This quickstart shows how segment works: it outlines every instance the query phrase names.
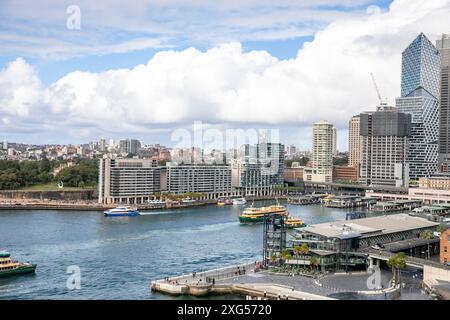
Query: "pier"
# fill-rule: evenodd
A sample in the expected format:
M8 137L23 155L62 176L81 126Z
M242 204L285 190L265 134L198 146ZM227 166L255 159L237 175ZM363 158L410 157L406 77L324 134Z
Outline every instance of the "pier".
M292 277L286 276L275 275L265 270L261 270L262 262L254 262L235 266L233 266L196 273L167 278L151 282L151 291L172 295L189 295L199 297L203 297L211 295L232 294L248 297L253 299L284 300L335 300L317 292L306 292L300 289L296 283L291 281ZM310 286L315 287L312 279L304 279L297 277L297 281L306 281L311 282ZM321 290L318 286L316 290Z

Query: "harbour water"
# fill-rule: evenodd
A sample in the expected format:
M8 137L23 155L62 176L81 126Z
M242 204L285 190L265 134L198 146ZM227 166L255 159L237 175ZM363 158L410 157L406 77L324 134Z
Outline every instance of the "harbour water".
M238 206L209 206L198 208L146 212L140 217L104 217L102 212L47 211L19 210L0 212L0 248L10 251L13 257L22 261L30 261L38 265L35 275L25 275L18 277L0 278L0 299L166 299L171 297L151 293L149 286L151 280L160 279L166 277L262 259L262 225L240 225L237 218L245 206ZM288 205L283 201L292 216L301 218L308 224L324 222L339 219L345 219L345 214L352 209L338 209L326 208L320 205L300 206ZM81 289L69 290L65 284L70 275L67 271L68 266L79 266L81 273ZM268 205L270 201L259 201L256 206Z

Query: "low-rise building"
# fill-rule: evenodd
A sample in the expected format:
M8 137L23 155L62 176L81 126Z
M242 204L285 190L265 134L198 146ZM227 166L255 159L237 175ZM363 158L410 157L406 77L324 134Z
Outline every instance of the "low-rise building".
M425 229L434 231L439 224L426 219L403 214L394 214L351 220L341 220L311 225L303 228L298 228L288 241L287 246L288 250L293 250L297 246L305 244L309 247L309 256L300 259L298 263L310 264L310 257L316 257L322 270L348 268L346 267L364 268L368 265L366 250L370 250L372 246L379 245L396 247L400 248L406 240L411 240L407 243L412 247L406 250L415 250L417 254L421 254L423 246L427 246L427 242L422 239Z
M304 168L303 166L297 166L299 167L295 167L285 168L284 171L283 175L284 177L284 181L293 182L304 179L303 178L303 174Z
M367 197L374 197L379 198L383 201L398 200L421 200L423 204L450 204L450 190L437 189L421 188L409 188L407 194L399 193L391 193L373 192L367 191L366 194Z
M420 188L443 189L450 190L450 176L443 176L441 177L421 177L418 182Z
M358 163L354 165L337 165L333 166L333 181L336 182L349 182L358 183L359 179L359 163Z

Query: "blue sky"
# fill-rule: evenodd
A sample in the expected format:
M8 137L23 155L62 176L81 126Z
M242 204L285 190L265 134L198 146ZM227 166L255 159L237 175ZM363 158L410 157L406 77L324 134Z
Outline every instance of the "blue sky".
M342 38L342 44L356 44L352 50L371 50L375 47L388 56L380 58L393 63L391 69L398 72L399 52L418 32L426 31L438 34L447 30L436 30L435 14L446 14L449 1L439 0L432 6L421 1L400 0L391 8L392 1L350 0L281 0L276 2L267 0L215 1L182 0L100 1L3 0L0 4L0 82L4 88L0 90L0 134L9 140L39 143L77 143L106 138L136 137L150 143L160 142L170 144L167 127L189 127L192 120L189 114L198 114L198 120L217 126L244 127L279 126L283 142L306 148L310 146L310 125L328 115L338 128L340 149L346 149L346 120L357 111L356 106L370 108L377 97L356 101L354 107L338 106L346 101L345 91L332 93L336 88L329 88L330 94L339 97L333 115L321 107L322 97L307 86L318 80L308 66L324 64L324 69L316 72L342 78L342 69L331 70L343 66L341 61L309 61L320 46L338 47L334 38ZM215 72L211 77L212 86L204 91L220 90L214 95L203 99L197 89L185 83L175 90L170 85L180 77L197 81L193 74L208 63ZM94 115L99 109L118 116L108 120L127 121L119 130L106 129ZM65 11L72 4L77 5L81 13L79 30L69 30L66 25L72 14ZM115 86L141 76L143 88L119 93ZM285 117L265 111L249 117L246 108L258 110L258 105L273 98L272 106L260 106L265 110L279 107ZM310 92L315 98L309 102L296 98L295 85L287 91L293 80L297 78L299 91ZM283 81L289 81L272 94L283 95L263 97L268 90L257 91L265 86L276 88ZM225 51L236 55L227 66L217 59ZM248 121L227 114L227 110L245 110ZM152 77L167 75L174 77L160 86ZM298 99L300 113L304 110L306 116L297 117L291 99ZM386 83L386 94L394 97L398 86ZM112 91L109 96L97 95L99 84ZM416 12L421 5L421 16L403 17L401 12ZM395 78L381 67L379 79ZM134 104L113 105L123 99L135 100ZM124 116L127 112L145 112L141 117ZM171 108L180 114L178 118L163 112ZM56 135L52 128L62 126L68 130ZM388 30L390 22L398 31L383 30L383 19ZM364 80L364 93L374 89ZM40 115L49 113L38 128ZM199 65L194 67L186 56L190 56ZM89 119L85 113L90 107L93 113ZM344 74L351 81L356 75ZM221 45L239 43L239 47ZM323 110L314 117L314 110ZM261 53L246 55L255 50ZM145 113L154 115L147 119ZM341 48L344 56L347 48Z

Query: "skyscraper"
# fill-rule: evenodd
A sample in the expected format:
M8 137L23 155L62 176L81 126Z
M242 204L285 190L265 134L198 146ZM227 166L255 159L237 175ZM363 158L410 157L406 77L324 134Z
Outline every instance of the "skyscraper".
M360 134L360 116L356 115L351 118L349 122L349 156L348 165L352 166L360 164L361 160L362 138Z
M360 175L360 182L365 185L403 187L407 187L409 183L409 167L406 160L408 149L408 137L411 131L411 115L398 112L396 108L385 106L379 106L376 112L365 112L360 115L360 131L362 138L362 145Z
M396 99L396 105L400 112L408 113L412 115L411 133L407 161L410 167L410 175L411 179L417 180L417 178L430 176L437 171L438 153L439 121L439 85L440 63L439 53L437 49L422 32L402 53L401 96Z
M335 127L332 128L333 132L332 130L333 135L332 140L332 152L333 156L337 156L337 132Z
M133 139L128 139L124 140L120 140L120 144L119 142L120 148L120 152L125 153L137 154L141 147L141 144L139 140Z
M443 34L441 38L436 42L436 46L440 54L441 71L440 82L440 104L439 113L440 117L439 136L439 164L445 163L448 165L450 162L450 87L449 83L450 73L450 34Z
M332 182L333 160L333 125L326 121L314 123L313 130L313 145L312 168L312 182Z

